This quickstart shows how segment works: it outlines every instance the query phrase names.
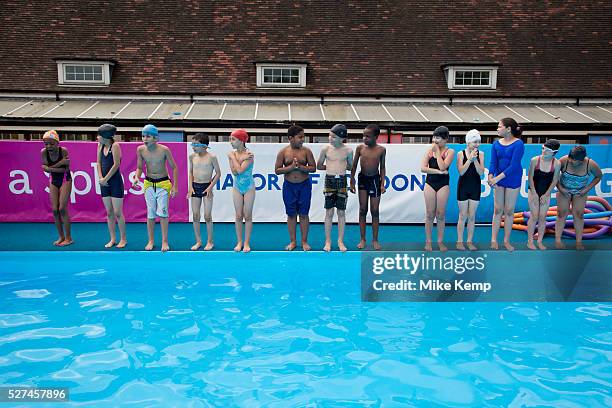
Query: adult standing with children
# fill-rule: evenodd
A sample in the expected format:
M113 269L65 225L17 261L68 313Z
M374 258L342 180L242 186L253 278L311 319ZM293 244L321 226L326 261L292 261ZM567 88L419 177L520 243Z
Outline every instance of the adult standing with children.
M524 142L520 139L523 130L513 118L503 118L498 124L497 133L500 138L493 143L491 150L491 159L489 168L488 183L494 190L494 211L492 225L491 249L499 249L497 238L501 224L502 214L504 217L504 247L509 251L515 250L510 242L515 206L522 180L523 170L521 163L524 152Z

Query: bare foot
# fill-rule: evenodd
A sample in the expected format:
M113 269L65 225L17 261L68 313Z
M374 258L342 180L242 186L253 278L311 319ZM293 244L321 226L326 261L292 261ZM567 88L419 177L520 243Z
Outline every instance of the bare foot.
M380 250L381 248L381 246L379 242L377 241L372 241L372 245L375 251L376 250Z
M115 244L115 240L110 240L106 245L105 243L105 248L110 248L114 246Z
M475 251L479 249L473 244L473 242L468 241L467 243L468 249L471 251Z
M360 241L357 246L358 249L364 249L366 245L366 241L364 240L360 240Z
M564 243L560 241L555 241L555 248L558 249L565 249L566 247Z
M528 241L527 246L528 248L532 250L536 250L536 246L534 245L533 241Z
M296 247L297 246L295 242L293 241L291 241L285 248L286 251L293 251Z
M465 249L464 243L462 242L457 242L456 245L456 249L459 250L464 251Z
M338 246L340 251L342 252L346 252L347 250L347 248L342 241L338 241Z
M242 244L241 242L237 243L233 250L236 252L241 252L242 248Z
M154 242L148 242L146 246L145 247L145 251L151 251L154 247Z
M195 243L191 248L192 251L197 251L201 246L202 245L199 241Z
M166 252L170 250L169 245L167 242L162 242L161 250L162 252Z
M430 252L432 251L432 246L431 242L426 242L424 249L425 251Z
M214 243L212 242L207 242L207 244L204 248L205 251L209 251L213 249L214 247Z
M60 237L55 241L53 243L54 246L60 246L58 245L66 239L64 237Z
M547 247L541 242L537 242L537 245L540 250L547 250Z
M507 251L512 252L514 251L514 247L508 242L504 242L504 246Z
M302 247L303 251L305 251L306 252L311 250L311 246L307 243L309 242L302 242Z
M117 244L116 248L120 248L119 249L126 247L127 243L128 243L127 240L122 240Z
M498 250L499 248L499 246L497 242L495 241L491 241L490 248L494 250Z
M70 238L67 238L58 244L58 246L62 247L72 245L74 241ZM583 248L584 250L584 247Z
M330 252L331 250L331 242L325 242L325 244L323 250L326 252Z
M248 253L252 250L251 249L249 244L245 244L242 251L244 253Z
M441 252L446 252L448 249L443 242L439 242L438 245Z
M582 242L576 242L576 250L583 251L581 250L585 250L585 248Z

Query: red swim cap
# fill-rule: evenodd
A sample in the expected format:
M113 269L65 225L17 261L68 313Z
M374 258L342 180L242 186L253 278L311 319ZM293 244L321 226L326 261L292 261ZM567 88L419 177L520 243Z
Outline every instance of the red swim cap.
M231 135L232 136L239 140L240 140L245 143L247 143L249 139L249 136L245 129L237 129L232 132Z

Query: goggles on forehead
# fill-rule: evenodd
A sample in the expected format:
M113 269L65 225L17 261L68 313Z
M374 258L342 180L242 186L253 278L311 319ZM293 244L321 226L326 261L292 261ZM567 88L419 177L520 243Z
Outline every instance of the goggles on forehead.
M209 147L208 144L200 143L191 143L191 146L195 148L200 147Z
M558 152L558 150L554 150L548 147L544 146L543 147L544 150L549 152L556 153Z

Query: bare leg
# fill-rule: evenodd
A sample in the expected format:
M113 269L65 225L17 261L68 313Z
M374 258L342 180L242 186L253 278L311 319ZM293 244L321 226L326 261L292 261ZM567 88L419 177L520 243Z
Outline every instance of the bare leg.
M292 216L287 216L287 223L290 241L290 242L285 248L285 250L290 251L294 250L297 246L296 242L297 216L298 215L294 215Z
M584 250L585 248L582 242L584 223L584 210L587 198L587 196L582 196L574 195L572 201L572 211L574 223L574 227L576 235L576 250Z
M148 217L147 222L148 243L145 247L145 250L148 251L152 250L154 247L154 236L155 222L155 218L149 218Z
M253 188L244 194L244 208L245 230L245 239L244 243L243 252L247 253L251 251L250 244L250 240L252 232L253 223L252 216L253 209L255 197L255 188Z
M204 250L208 251L214 248L214 235L212 215L213 197L204 197L204 215L206 224L207 234L207 243Z
M195 244L191 248L192 251L198 250L202 245L200 225L201 214L200 212L202 201L202 199L198 197L191 197L191 202L193 223L193 227L195 239Z
M473 243L473 239L475 227L475 220L477 209L479 205L479 201L473 200L468 200L468 213L467 230L468 228L467 237L467 241L468 249L472 251L477 250L477 247Z
M436 197L436 219L437 231L438 239L437 239L440 250L443 252L447 250L447 248L444 243L445 221L446 208L450 192L450 186L444 186L437 192Z
M123 198L112 198L111 200L115 216L119 230L120 234L120 240L118 244L117 243L117 248L124 248L127 244L126 231L126 227L125 218L123 212Z
M324 251L329 252L331 251L331 233L333 221L334 209L333 207L329 209L326 209L325 222L325 240Z
M370 210L372 218L372 245L374 250L380 250L381 246L378 239L379 227L379 213L380 197L370 197Z
M529 190L528 195L528 200L530 212L531 213L529 218L527 227L528 239L527 247L532 250L535 250L536 248L533 241L534 232L536 227L536 223L539 223L540 215L540 210L539 197L534 190Z
M356 248L360 249L365 248L366 244L366 229L368 206L368 195L367 190L358 189L359 209L359 215L360 237L360 241Z
M302 249L305 251L310 251L312 247L308 244L309 222L309 217L306 213L306 215L300 215L299 217L301 236L302 245Z
M504 247L510 252L514 251L514 247L510 243L510 238L513 224L515 203L519 193L520 188L511 189L506 187L504 206Z
M432 251L432 234L433 224L436 214L436 203L437 203L435 190L427 184L425 184L424 193L425 205L426 209L425 226L425 233L426 237L425 248L424 246L425 251Z
M70 217L68 209L68 203L70 195L72 188L72 181L68 182L64 182L60 188L59 197L59 210L60 216L62 220L63 225L65 234L65 239L57 245L61 246L67 246L72 244L73 242L71 235L71 228Z
M111 196L107 197L101 197L106 211L107 225L110 237L110 241L106 244L105 243L105 248L110 248L115 245L116 241L115 224L115 216L112 203Z
M60 216L59 207L59 198L60 190L54 185L50 184L49 188L50 192L50 200L55 224L58 234L58 239L52 243L57 246L64 241L65 237L63 229L62 221Z
M235 218L235 225L236 237L237 243L233 251L239 252L242 250L243 244L242 234L243 226L244 212L243 214L244 200L244 196L234 187L232 191L236 217Z
M469 200L463 201L458 201L459 213L457 227L457 237L456 248L459 250L465 250L465 247L463 243L463 238L465 223L468 217L469 207Z
M546 246L542 242L544 237L546 233L546 218L547 214L550 204L550 199L545 203L540 205L539 209L538 228L538 232L537 245L540 250L547 250Z
M557 218L555 224L555 249L564 249L565 247L561 239L566 220L569 213L570 199L566 196L558 192L556 196L557 202Z
M167 217L160 217L160 221L162 236L162 243L161 250L162 252L166 252L170 250L169 245L168 236L169 222L169 218Z
M338 220L338 246L340 251L346 253L347 249L343 242L344 238L345 225L346 221L345 210L339 210L338 208L337 212Z
M496 186L493 187L494 195L494 210L492 222L492 226L491 249L497 250L499 247L497 242L497 238L501 223L501 218L503 214L504 209L505 193L505 188Z

